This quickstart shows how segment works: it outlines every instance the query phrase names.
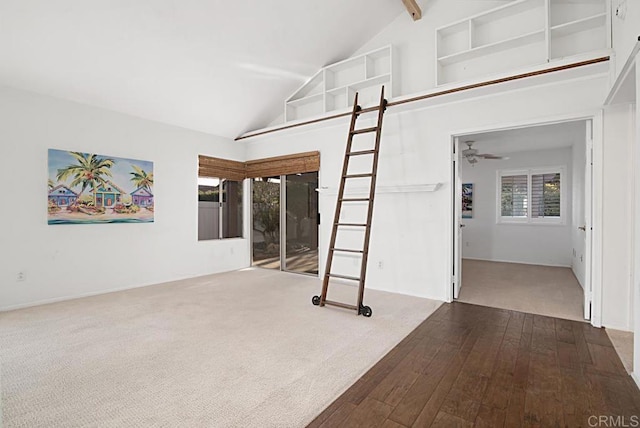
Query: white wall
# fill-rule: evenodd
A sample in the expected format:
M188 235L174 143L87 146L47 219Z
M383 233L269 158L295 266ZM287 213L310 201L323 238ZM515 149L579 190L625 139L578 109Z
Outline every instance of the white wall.
M0 87L0 182L4 183L0 227L2 257L0 261L0 310L42 302L179 279L241 268L250 265L247 239L197 242L197 155L202 154L244 161L245 146L229 140L91 107L12 89ZM46 196L47 148L63 149L154 161L156 207L154 224L47 225ZM26 273L26 281L15 281L19 270Z
M603 239L602 243L603 317L609 327L625 330L632 329L632 313L631 309L632 295L631 281L632 267L632 238L633 232L632 215L634 203L632 165L633 167L633 109L628 105L619 105L606 108L604 116L604 126L605 146L603 164L603 173L605 178L603 184Z
M460 166L460 175L463 183L473 183L473 218L462 220L465 227L462 231L462 258L570 267L572 259L571 223L572 215L572 160L571 147L564 148L500 154L510 158L503 160L481 160L473 166L462 159ZM563 205L565 223L561 225L537 224L513 224L496 222L497 199L497 170L524 169L552 166L561 166L565 168L562 185L565 189Z
M425 109L394 113L393 107L387 111L384 122L378 181L379 186L442 183L442 187L435 192L413 193L385 193L377 197L373 224L367 287L444 300L448 299L450 283L450 267L452 248L452 193L451 188L452 166L452 135L516 123L544 121L551 116L575 114L579 116L587 109L598 109L605 94L607 77L599 77L594 79L574 81L517 91L499 93L495 95ZM334 188L338 186L348 125L346 119L252 138L247 142L247 158L251 159L309 150L319 150L321 154L320 186ZM324 195L319 199L322 222L320 229L320 268L324 267L335 195Z
M633 48L638 41L640 34L640 3L636 0L612 0L612 43L615 50L615 60L616 76L620 73ZM623 19L615 15L618 8L626 12Z
M586 267L585 262L585 236L586 232L578 228L585 225L585 177L586 155L586 128L585 134L581 141L576 141L571 148L572 158L572 193L571 204L572 208L571 227L572 257L571 262L572 270L578 281L583 288L585 284Z
M634 319L633 323L634 339L634 371L633 375L636 382L640 387L640 198L636 197L634 203L634 215L633 219L634 229L633 233L634 237L634 261L633 291ZM640 56L636 56L636 73L635 80L636 84L634 132L633 145L634 143L634 194L637 195L640 190L640 174L635 171L640 171L640 110L637 106L637 100L640 99L640 70L637 66L638 59Z
M421 20L413 22L408 14L402 14L381 32L359 49L357 53L363 53L385 45L392 44L394 48L394 96L417 93L435 87L435 29L456 21L505 4L505 1L429 0L423 5L423 16Z
M382 194L376 199L367 287L444 300L449 299L451 284L452 235L451 142L452 135L502 128L514 124L530 124L560 117L584 118L600 109L609 85L608 77L561 82L564 73L557 73L558 84L506 92L504 85L493 87L493 94L473 99L473 93L466 93L467 100L394 114L394 108L389 109L385 117L378 185L442 183L442 187L435 192ZM365 52L391 43L395 48L394 55L400 66L395 78L402 94L418 92L432 88L434 84L434 28L496 5L491 2L459 2L429 1L422 20L414 23L407 17L399 17L358 51ZM256 137L246 141L248 159L309 150L321 150L320 186L337 188L348 126L346 119ZM615 284L605 279L602 294L604 309L602 325L628 330L630 317L628 297L630 285L628 278ZM325 195L320 198L320 209L323 221L320 230L320 268L324 268L335 196ZM608 158L619 156L629 159L620 142L606 134L603 149ZM629 170L623 168L612 176L603 177L607 186L630 182ZM604 218L605 228L627 228L609 213ZM624 204L627 199L619 194L609 194L610 203ZM615 272L617 262L607 257L604 262L614 264L604 270L610 273Z

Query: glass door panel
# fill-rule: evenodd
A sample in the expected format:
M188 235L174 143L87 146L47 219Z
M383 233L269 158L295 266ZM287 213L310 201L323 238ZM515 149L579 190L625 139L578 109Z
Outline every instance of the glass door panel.
M277 269L281 269L280 256L280 185L281 180L279 176L277 177L254 178L252 184L253 205L252 222L253 231L252 236L252 243L253 265L265 268Z
M318 194L316 190L318 186L318 172L287 175L285 179L286 228L285 233L286 244L283 270L300 273L318 274Z

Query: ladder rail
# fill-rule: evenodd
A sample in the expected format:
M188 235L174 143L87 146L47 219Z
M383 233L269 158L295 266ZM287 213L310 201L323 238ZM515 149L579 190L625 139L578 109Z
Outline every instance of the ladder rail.
M377 126L374 153L373 157L372 174L370 186L369 201L364 241L364 251L361 263L361 271L357 305L362 308L363 305L364 291L368 260L374 204L375 191L376 187L377 175L382 127L383 116L386 106L386 101L384 97L384 85L381 90L380 101L380 108L378 112Z
M363 305L371 232L379 156L383 117L387 104L384 94L384 86L381 88L379 107L372 107L363 110L358 104L358 95L356 91L348 135L334 216L327 260L323 279L322 292L320 296L314 296L312 300L313 304L321 306L329 305L356 310L358 315L362 314L366 317L370 317L372 313L371 308ZM327 300L330 277L358 281L358 297L356 306L344 303ZM358 253L362 254L360 266L360 277L355 277L332 273L333 257L336 252ZM338 229L342 226L357 226L364 227L365 233L362 250L336 248ZM361 202L368 202L366 223L340 223L343 202ZM355 178L370 178L369 198L345 198L346 180ZM349 163L352 156L364 155L365 154L373 154L371 174L348 174ZM352 151L354 136L369 132L376 132L374 148L369 150ZM355 129L357 119L363 112L370 112L378 110L376 126L359 129Z
M337 235L337 231L338 227L336 225L339 221L341 212L342 202L344 198L345 180L341 178L336 206L334 215L334 219L329 247L329 251L324 274L322 292L320 298L320 306L324 306L328 290L328 286L330 277L328 275L331 271L334 253L333 249L335 246ZM351 150L353 139L353 133L358 116L358 112L360 108L358 104L358 92L355 96L350 125L345 152L341 177L347 176L349 162L349 158L348 154Z

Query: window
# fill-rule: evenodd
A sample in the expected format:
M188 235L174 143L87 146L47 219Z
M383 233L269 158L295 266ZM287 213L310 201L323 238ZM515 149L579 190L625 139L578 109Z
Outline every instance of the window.
M243 220L242 215L242 181L238 181L211 177L198 177L198 240L205 240L242 237Z
M244 163L230 160L210 157L200 155L198 159L198 239L205 240L243 237L243 194L242 190L246 169Z
M553 223L560 224L564 223L564 189L562 185L562 179L564 175L564 167L554 167L554 168L502 171L498 171L497 190L497 202L498 212L497 219L499 223Z

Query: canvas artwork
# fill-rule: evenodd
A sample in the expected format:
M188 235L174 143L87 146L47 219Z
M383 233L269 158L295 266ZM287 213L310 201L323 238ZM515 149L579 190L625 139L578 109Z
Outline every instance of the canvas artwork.
M467 218L465 219L473 218L473 183L466 183L462 185L462 218Z
M153 162L77 152L49 149L48 154L48 224L137 223L154 222Z

